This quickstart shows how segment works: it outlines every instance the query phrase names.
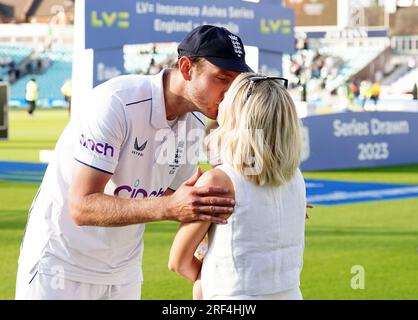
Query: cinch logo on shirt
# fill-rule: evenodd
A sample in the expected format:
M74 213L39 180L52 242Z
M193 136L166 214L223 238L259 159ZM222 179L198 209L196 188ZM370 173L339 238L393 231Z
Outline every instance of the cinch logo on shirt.
M123 195L124 192L126 196L126 193L130 194L130 198L134 199L138 197L138 195L142 195L143 198L150 197L157 197L162 196L164 192L163 187L162 189L161 187L159 191L153 191L149 192L141 188L137 188L139 187L139 180L136 180L133 187L127 185L123 185L118 187L114 190L114 196L118 196Z
M80 139L80 145L94 152L99 154L103 154L104 156L108 156L113 158L114 154L114 148L110 145L106 143L105 144L96 142L92 139L86 139L84 135L85 134L81 134Z

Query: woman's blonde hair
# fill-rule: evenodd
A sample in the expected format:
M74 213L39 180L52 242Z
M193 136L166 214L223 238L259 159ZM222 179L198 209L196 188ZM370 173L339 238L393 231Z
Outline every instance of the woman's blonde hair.
M249 180L259 185L271 185L276 186L284 184L291 179L300 163L301 147L300 125L295 106L291 97L284 86L277 80L263 80L255 82L251 95L247 98L250 82L249 78L259 75L252 73L243 73L234 80L219 108L218 119L219 127L208 135L205 140L210 152L214 152L221 162L229 164Z

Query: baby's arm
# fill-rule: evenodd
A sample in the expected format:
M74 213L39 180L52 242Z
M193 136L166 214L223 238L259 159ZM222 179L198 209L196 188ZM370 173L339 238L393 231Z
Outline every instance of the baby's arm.
M201 269L202 263L195 255L195 252L211 225L211 222L201 221L186 223L181 223L174 240L171 248L168 266L171 271L175 272L194 283L197 279ZM196 186L228 185L221 179L218 178L219 174L216 174L216 169L209 171L202 175L195 185ZM228 218L230 214L226 214L222 217ZM231 195L228 196L233 199Z
M171 248L168 266L170 270L182 276L192 282L195 282L200 272L202 263L194 254L197 248L201 242L210 226L210 222L194 222L192 223L182 223L179 228L176 235Z
M194 283L193 288L193 300L203 300L203 297L201 284L200 273L199 273L198 277Z

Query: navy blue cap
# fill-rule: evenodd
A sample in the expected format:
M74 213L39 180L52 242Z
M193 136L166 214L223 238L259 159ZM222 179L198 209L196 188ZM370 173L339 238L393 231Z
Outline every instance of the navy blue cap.
M179 57L183 56L192 57L202 57L220 68L228 71L243 72L252 72L251 68L246 64L244 46L240 37L230 32L225 28L209 25L204 25L194 29L189 33L185 37L178 47L178 51Z

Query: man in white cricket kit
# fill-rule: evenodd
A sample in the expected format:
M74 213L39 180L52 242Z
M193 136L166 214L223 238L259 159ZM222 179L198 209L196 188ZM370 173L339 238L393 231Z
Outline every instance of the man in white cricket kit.
M48 167L44 179L31 207L20 254L16 288L16 299L139 299L141 292L144 223L162 220L186 222L200 220L226 224L225 219L216 215L233 212L234 201L226 196L229 191L222 187L193 187L201 172L196 173L196 165L189 160L187 132L203 130L204 125L198 114L202 113L212 119L216 118L219 104L237 74L251 70L245 63L245 52L240 38L223 28L206 25L195 29L189 33L178 47L179 59L176 66L153 76L129 75L117 77L93 89L85 106L85 113L80 122L70 121L57 143L55 157Z

